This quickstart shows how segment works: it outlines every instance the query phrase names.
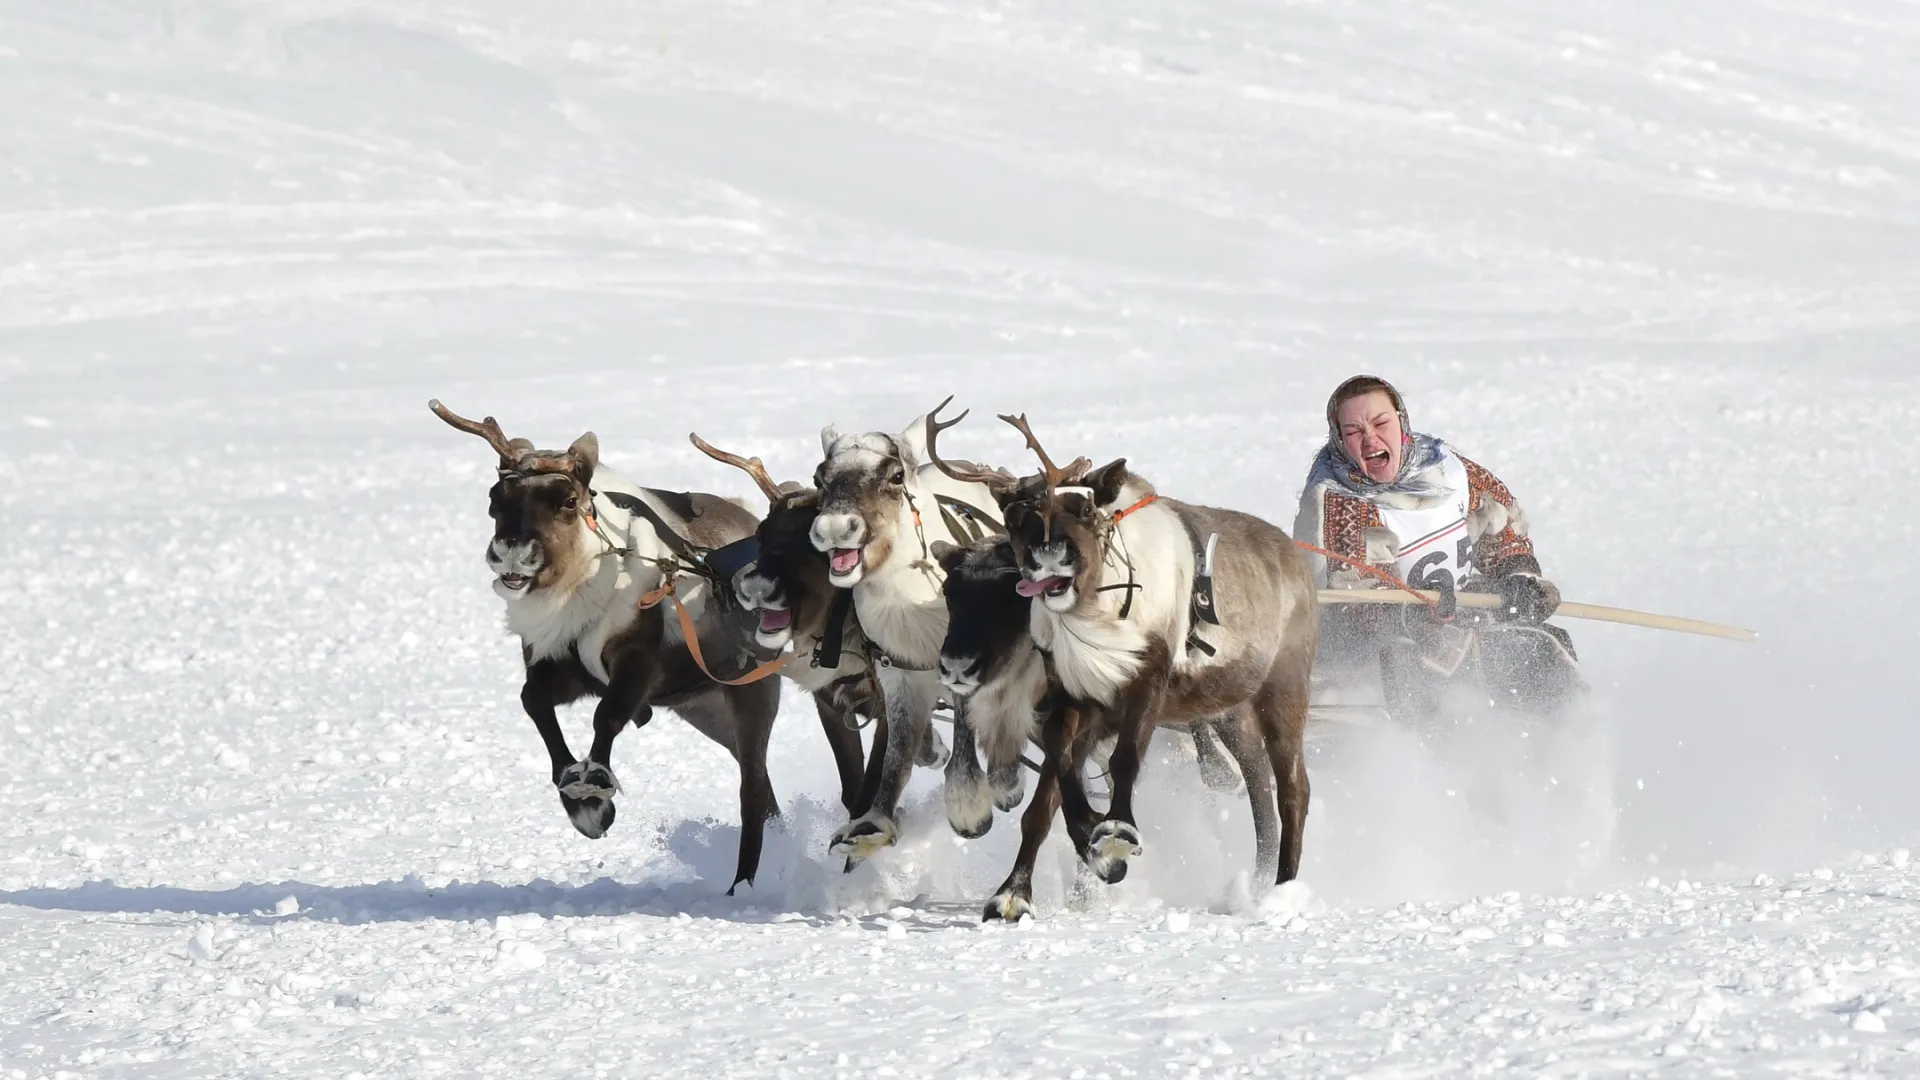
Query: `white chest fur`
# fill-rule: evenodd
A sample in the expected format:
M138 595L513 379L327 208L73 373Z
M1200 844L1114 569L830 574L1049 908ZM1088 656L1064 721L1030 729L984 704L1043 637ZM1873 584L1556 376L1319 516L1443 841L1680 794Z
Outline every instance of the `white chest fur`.
M1109 706L1139 671L1148 639L1142 622L1120 620L1105 611L1089 616L1072 612L1055 614L1036 602L1031 609L1030 631L1036 645L1052 654L1055 673L1064 689L1075 697Z
M633 550L632 558L609 553L592 555L580 579L569 588L559 587L507 601L506 618L508 629L522 639L533 660L561 658L575 650L588 673L603 683L610 681L604 658L607 642L634 622L639 598L659 585L663 576L651 560L666 552L650 527L636 527L633 516L603 500L595 501L600 524L613 544ZM682 579L678 593L696 616L705 604L706 586L697 579ZM600 490L616 490L642 498L641 490L604 466L593 481ZM603 553L608 544L581 523L576 538L582 552ZM682 637L676 618L667 620L667 638L674 641Z

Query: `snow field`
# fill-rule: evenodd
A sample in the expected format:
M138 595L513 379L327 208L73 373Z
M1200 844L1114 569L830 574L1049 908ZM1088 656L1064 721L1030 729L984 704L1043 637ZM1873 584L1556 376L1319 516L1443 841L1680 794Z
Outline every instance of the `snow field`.
M1913 1072L1914 668L1909 659L1920 521L1903 498L1920 410L1911 315L1919 281L1913 13L1868 4L1246 5L631 4L413 0L376 11L323 1L118 3L0 4L0 526L10 579L0 629L0 1076L861 1075L1824 1075ZM774 737L773 783L786 813L748 895L723 898L737 839L732 763L670 714L617 743L621 818L602 842L578 837L556 805L481 561L489 455L426 412L429 396L555 447L593 428L608 460L650 484L750 494L748 482L686 445L689 430L803 480L825 423L896 430L949 393L974 416L943 438L956 456L1023 463L996 411L1027 412L1050 448L1130 461L1168 492L1290 521L1329 387L1357 369L1386 373L1412 398L1415 420L1494 468L1526 502L1545 564L1567 597L1754 626L1754 646L1576 623L1595 715L1559 736L1485 724L1432 740L1373 730L1316 742L1302 882L1255 899L1245 800L1204 790L1180 738L1159 738L1139 798L1146 852L1123 885L1076 899L1063 843L1042 852L1035 924L980 926L977 911L1012 862L1017 817L962 845L945 828L933 774L915 777L901 845L847 876L824 848L843 813L810 704L789 692Z

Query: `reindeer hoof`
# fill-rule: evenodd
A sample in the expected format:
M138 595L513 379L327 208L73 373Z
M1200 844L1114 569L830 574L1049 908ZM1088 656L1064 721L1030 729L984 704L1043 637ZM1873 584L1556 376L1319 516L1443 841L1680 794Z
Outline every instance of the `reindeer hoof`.
M599 839L611 828L616 816L616 806L611 800L602 798L574 799L562 793L560 797L564 809L577 831L589 839Z
M944 768L950 757L950 749L938 732L929 726L925 738L922 742L915 763L923 768L936 769Z
M1123 821L1106 820L1093 829L1089 837L1087 862L1096 875L1106 884L1114 884L1124 879L1128 868L1127 859L1142 854L1143 850L1137 830L1130 824Z
M1003 812L1010 812L1019 808L1025 797L1025 777L1022 766L1018 761L1009 766L996 767L988 774L993 790L993 804L996 809Z
M566 767L555 780L563 808L578 832L590 839L599 839L609 830L617 816L612 796L620 789L617 780L605 765L590 761L582 761Z
M589 760L578 761L562 770L555 782L562 795L577 800L596 798L610 800L621 788L607 765Z
M990 899L983 912L983 922L999 921L1018 922L1022 917L1033 918L1032 903L1026 898L1011 892L1003 892Z
M892 819L870 814L847 824L835 832L830 841L829 851L833 854L846 856L850 864L858 864L884 848L893 845L897 838L897 827Z
M993 824L994 800L986 776L977 773L970 778L948 777L943 790L948 820L953 831L963 838L974 839L986 834Z

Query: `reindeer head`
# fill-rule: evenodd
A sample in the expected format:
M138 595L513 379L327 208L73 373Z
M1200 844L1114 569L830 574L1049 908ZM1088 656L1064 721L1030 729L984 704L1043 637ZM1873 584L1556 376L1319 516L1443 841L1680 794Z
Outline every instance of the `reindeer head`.
M477 423L453 413L436 399L429 402L430 409L454 428L484 438L498 455L498 478L489 491L489 511L495 529L485 551L485 562L495 575L494 590L511 601L577 582L587 569L587 523L593 514L591 481L598 464L598 440L592 432L583 433L565 452L540 451L526 438L507 439L493 416Z
M932 554L945 571L943 587L948 614L948 627L939 658L940 679L947 691L962 699L997 677L1028 643L1031 599L1014 588L1022 576L1010 544L1005 537L990 537L964 548L938 540L931 547Z
M820 432L824 457L815 474L814 483L819 492L819 508L809 534L814 547L828 556L830 582L837 587L850 588L884 567L900 543L913 544L913 496L919 492L916 473L923 456L925 425L922 417L897 436L881 432L843 433L831 423Z
M732 575L733 592L743 609L757 616L754 645L772 654L784 650L798 632L819 633L831 607L833 587L828 579L828 559L811 544L810 532L818 510L819 492L793 483L775 484L759 457L748 458L718 450L691 432L690 439L706 455L747 472L769 500L770 508L757 527L755 557Z
M1079 457L1063 468L1056 466L1034 435L1026 416L999 415L1002 420L1021 432L1041 462L1042 472L1019 480L1001 470L991 473L977 468L953 469L935 455L935 464L957 478L986 484L1001 508L1014 564L1021 574L1015 587L1020 597L1040 599L1050 611L1069 611L1084 597L1097 596L1103 564L1103 545L1111 507L1130 478L1122 458L1096 471L1088 458Z

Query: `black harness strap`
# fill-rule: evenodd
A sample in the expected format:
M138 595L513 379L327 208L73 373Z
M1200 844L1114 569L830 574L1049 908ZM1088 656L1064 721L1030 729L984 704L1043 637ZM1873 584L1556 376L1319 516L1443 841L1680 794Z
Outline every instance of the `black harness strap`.
M811 663L816 667L830 670L838 667L841 661L845 625L852 607L853 597L851 589L836 589L836 594L830 607L824 634L814 647Z
M1201 651L1210 657L1216 655L1217 650L1199 637L1198 624L1204 622L1220 625L1213 598L1211 573L1206 565L1207 548L1186 515L1179 515L1193 548L1195 573L1190 599L1190 625L1186 643L1187 649Z
M956 538L966 537L969 543L978 542L988 534L1001 535L1005 533L1004 526L980 509L960 499L936 493L935 503L950 534ZM965 521L964 525L955 517L956 513Z
M647 502L622 492L608 491L594 493L603 496L615 506L647 521L655 533L674 555L689 564L690 568L702 571L706 570L704 550L698 549L668 525L665 521Z

